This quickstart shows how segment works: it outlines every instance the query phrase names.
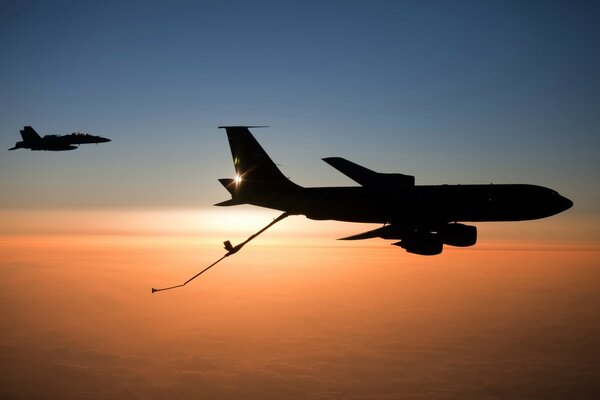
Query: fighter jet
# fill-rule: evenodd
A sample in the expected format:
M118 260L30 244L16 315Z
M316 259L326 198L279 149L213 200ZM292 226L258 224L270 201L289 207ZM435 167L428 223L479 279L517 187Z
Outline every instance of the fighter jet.
M377 238L394 240L393 245L403 248L406 252L422 255L436 255L442 253L444 245L463 247L472 246L477 242L477 228L461 222L518 221L540 219L560 213L572 207L573 203L553 190L545 187L527 184L416 185L414 176L395 173L379 173L339 157L327 157L324 161L359 184L355 187L301 187L284 176L253 136L247 126L222 126L226 131L233 158L236 178L218 179L231 195L231 199L215 205L222 206L249 204L284 211L285 215L303 215L314 220L332 220L363 223L379 223L383 225L376 229L342 238L341 240L355 240Z
M96 143L96 144L109 142L112 140L100 136L96 136L86 133L77 132L65 135L46 135L42 137L30 126L25 126L20 132L23 140L16 143L14 147L13 147L8 150L15 150L21 148L33 150L60 151L72 150L77 149L79 144Z

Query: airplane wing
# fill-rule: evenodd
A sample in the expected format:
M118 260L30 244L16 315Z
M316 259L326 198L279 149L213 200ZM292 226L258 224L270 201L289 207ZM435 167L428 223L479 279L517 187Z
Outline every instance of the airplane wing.
M379 228L365 232L338 239L339 240L361 240L374 238L395 239L402 239L405 235L415 231L416 227L407 225L403 225L389 224Z
M337 239L340 240L344 240L348 241L353 240L361 240L368 239L377 238L381 237L382 232L382 228L378 228L373 230L357 234Z
M436 226L391 224L372 230L339 239L340 240L361 240L375 238L379 238L397 240L401 240L392 244L403 248L408 252L423 255L433 255L441 253L444 245L448 245L460 247L466 247L474 245L477 240L477 230L475 226L471 226L458 223L446 223Z
M444 241L443 237L427 229L407 226L390 224L373 230L354 235L339 239L340 240L360 240L373 238L394 239L399 241L391 244L404 248L408 252L423 255L434 255L442 253Z
M414 186L415 182L414 176L407 175L396 173L380 173L364 167L340 157L328 157L322 159L324 161L356 182L365 187L380 187L393 185L396 186L407 187Z
M41 140L41 136L30 126L25 126L21 131L20 129L20 133L23 139L23 141L28 142L33 142Z

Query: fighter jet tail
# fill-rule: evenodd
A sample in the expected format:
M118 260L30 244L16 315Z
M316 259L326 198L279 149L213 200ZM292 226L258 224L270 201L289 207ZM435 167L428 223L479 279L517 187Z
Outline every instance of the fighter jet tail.
M23 139L23 141L30 142L34 142L39 141L41 140L41 136L30 126L25 126L21 131L20 129L20 133Z

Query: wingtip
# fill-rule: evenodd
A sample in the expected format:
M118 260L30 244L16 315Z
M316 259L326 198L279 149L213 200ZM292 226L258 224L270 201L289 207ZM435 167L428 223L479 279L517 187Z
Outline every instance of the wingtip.
M348 162L347 160L341 157L326 157L322 158L322 160L331 166L337 169L338 169L337 165L338 165L342 162Z
M244 204L239 202L233 199L229 199L231 200L228 200L214 204L214 206L225 207L239 205Z
M231 128L229 129L236 128L247 128L245 129L252 128L268 128L271 126L256 126L238 125L228 125L224 126L218 126L218 129L226 129Z
M360 234L357 235L353 235L340 238L335 239L338 240L347 241L356 240L360 240L361 238L356 237L362 235Z

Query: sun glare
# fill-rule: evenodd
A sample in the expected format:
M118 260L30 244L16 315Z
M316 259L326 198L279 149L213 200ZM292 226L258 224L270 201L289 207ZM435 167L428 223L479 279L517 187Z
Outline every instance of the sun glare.
M242 181L242 177L240 176L236 176L234 179L234 181L236 185L241 183Z

